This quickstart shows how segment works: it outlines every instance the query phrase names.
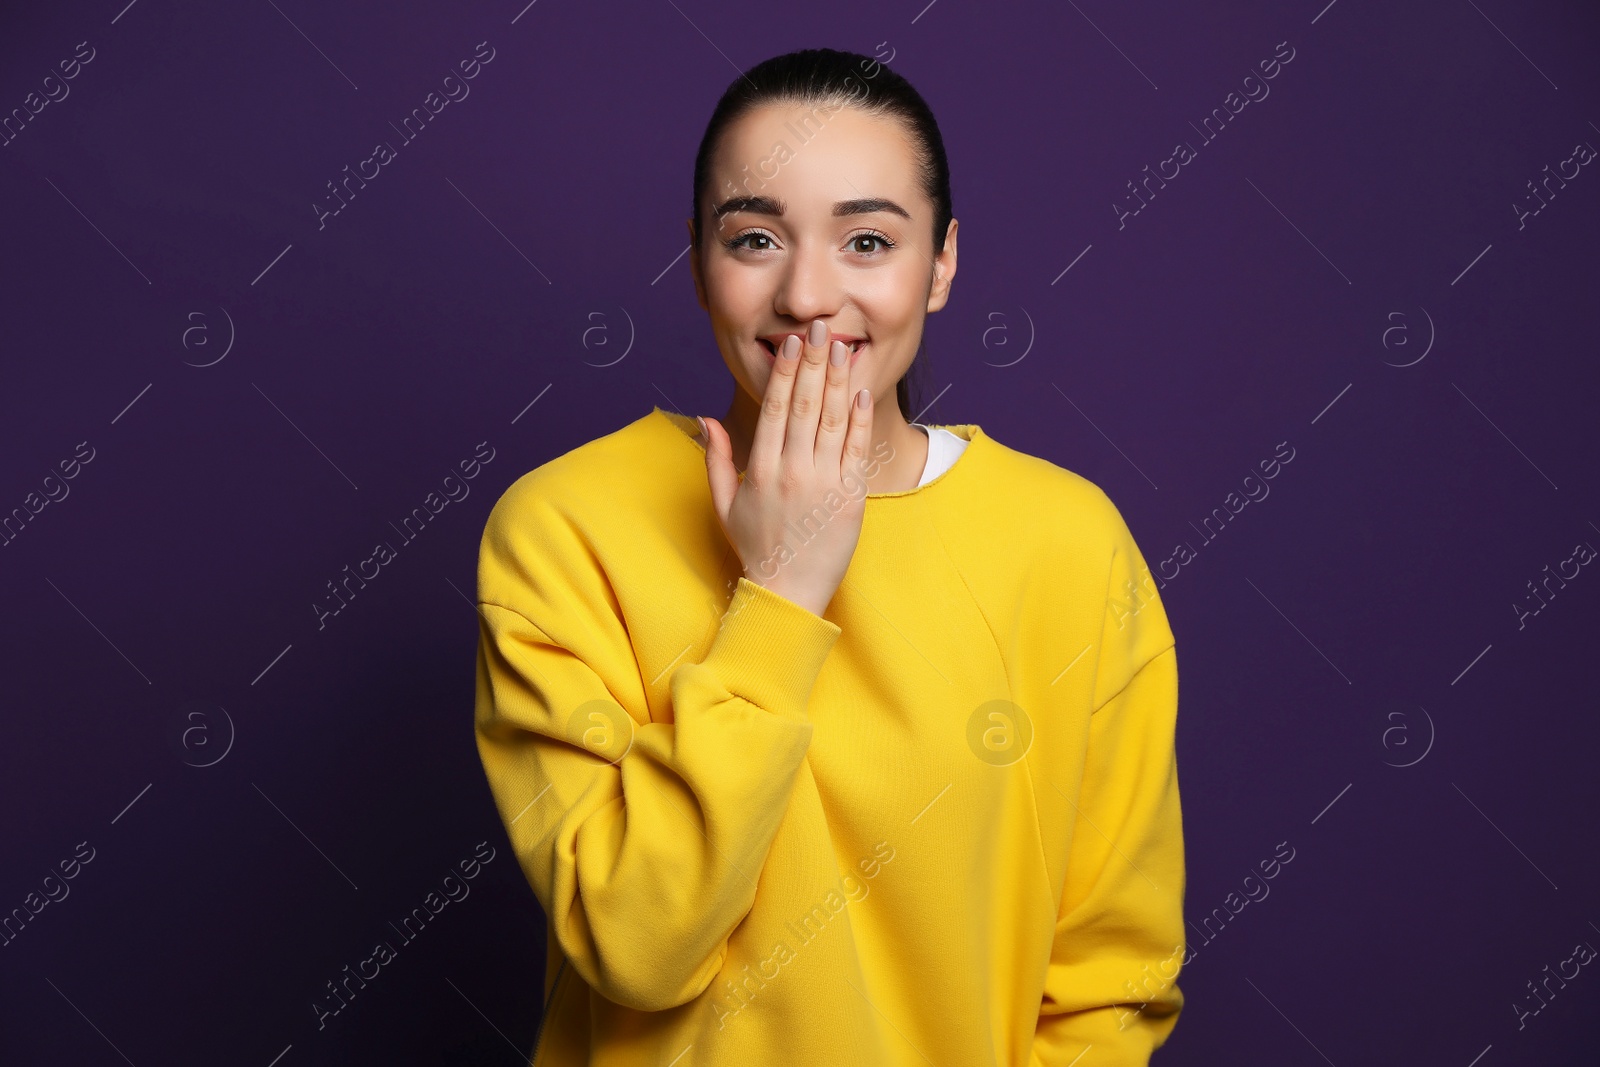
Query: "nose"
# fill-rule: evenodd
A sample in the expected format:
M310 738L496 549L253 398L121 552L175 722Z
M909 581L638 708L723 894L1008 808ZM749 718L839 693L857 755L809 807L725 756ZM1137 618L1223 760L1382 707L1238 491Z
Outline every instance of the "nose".
M774 296L774 310L788 319L807 325L816 318L828 319L836 314L841 304L843 285L838 269L825 246L816 246L808 249L803 248L791 253L786 262Z

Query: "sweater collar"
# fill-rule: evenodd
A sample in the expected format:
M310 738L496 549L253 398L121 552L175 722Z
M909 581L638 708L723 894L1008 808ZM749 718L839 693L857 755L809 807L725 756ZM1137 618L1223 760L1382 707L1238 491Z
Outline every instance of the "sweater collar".
M969 466L973 452L986 449L990 440L978 424L946 424L924 423L923 425L947 430L970 443L951 467L925 484L900 491L867 493L867 500L906 498L927 492L947 482ZM696 451L704 464L705 449L698 441L698 424L694 418L675 412L669 412L655 405L647 419L653 420Z

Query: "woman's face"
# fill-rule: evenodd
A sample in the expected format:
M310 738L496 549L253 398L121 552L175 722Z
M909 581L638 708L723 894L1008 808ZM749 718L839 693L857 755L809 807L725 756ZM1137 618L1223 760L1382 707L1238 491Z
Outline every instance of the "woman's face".
M830 112L785 104L763 106L727 127L710 160L710 183L699 209L706 227L693 271L700 304L708 311L720 353L742 389L758 402L763 398L776 348L790 332L804 336L812 319L823 318L832 338L863 341L851 354L851 394L867 387L877 402L894 409L893 392L918 350L926 314L944 307L956 262L956 222L950 222L943 252L933 255L933 203L922 193L912 144L897 119L874 117L849 104Z

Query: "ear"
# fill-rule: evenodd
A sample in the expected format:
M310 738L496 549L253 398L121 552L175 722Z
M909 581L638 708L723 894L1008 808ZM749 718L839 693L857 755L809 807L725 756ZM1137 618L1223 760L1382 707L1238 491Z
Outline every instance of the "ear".
M952 218L949 224L943 249L934 260L934 272L930 287L926 311L932 313L942 309L948 301L949 293L957 267L957 240L958 220Z
M691 242L691 272L698 301L703 310L710 311L706 295L699 254L692 247L694 241L696 228L695 219L686 220Z

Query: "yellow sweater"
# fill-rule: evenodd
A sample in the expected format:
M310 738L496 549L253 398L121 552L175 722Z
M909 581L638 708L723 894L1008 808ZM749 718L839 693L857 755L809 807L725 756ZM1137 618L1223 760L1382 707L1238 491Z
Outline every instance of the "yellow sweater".
M972 424L947 427L971 443L950 470L918 489L869 495L859 544L832 603L821 617L747 579L717 522L693 419L660 409L522 475L494 505L481 541L475 739L514 853L549 921L544 1020L532 1062L537 1067L769 1067L1051 1067L1143 1064L1172 1031L1184 999L1175 981L1184 958L1184 855L1174 749L1177 679L1174 638L1148 569L1117 508L1093 482L1000 443Z

